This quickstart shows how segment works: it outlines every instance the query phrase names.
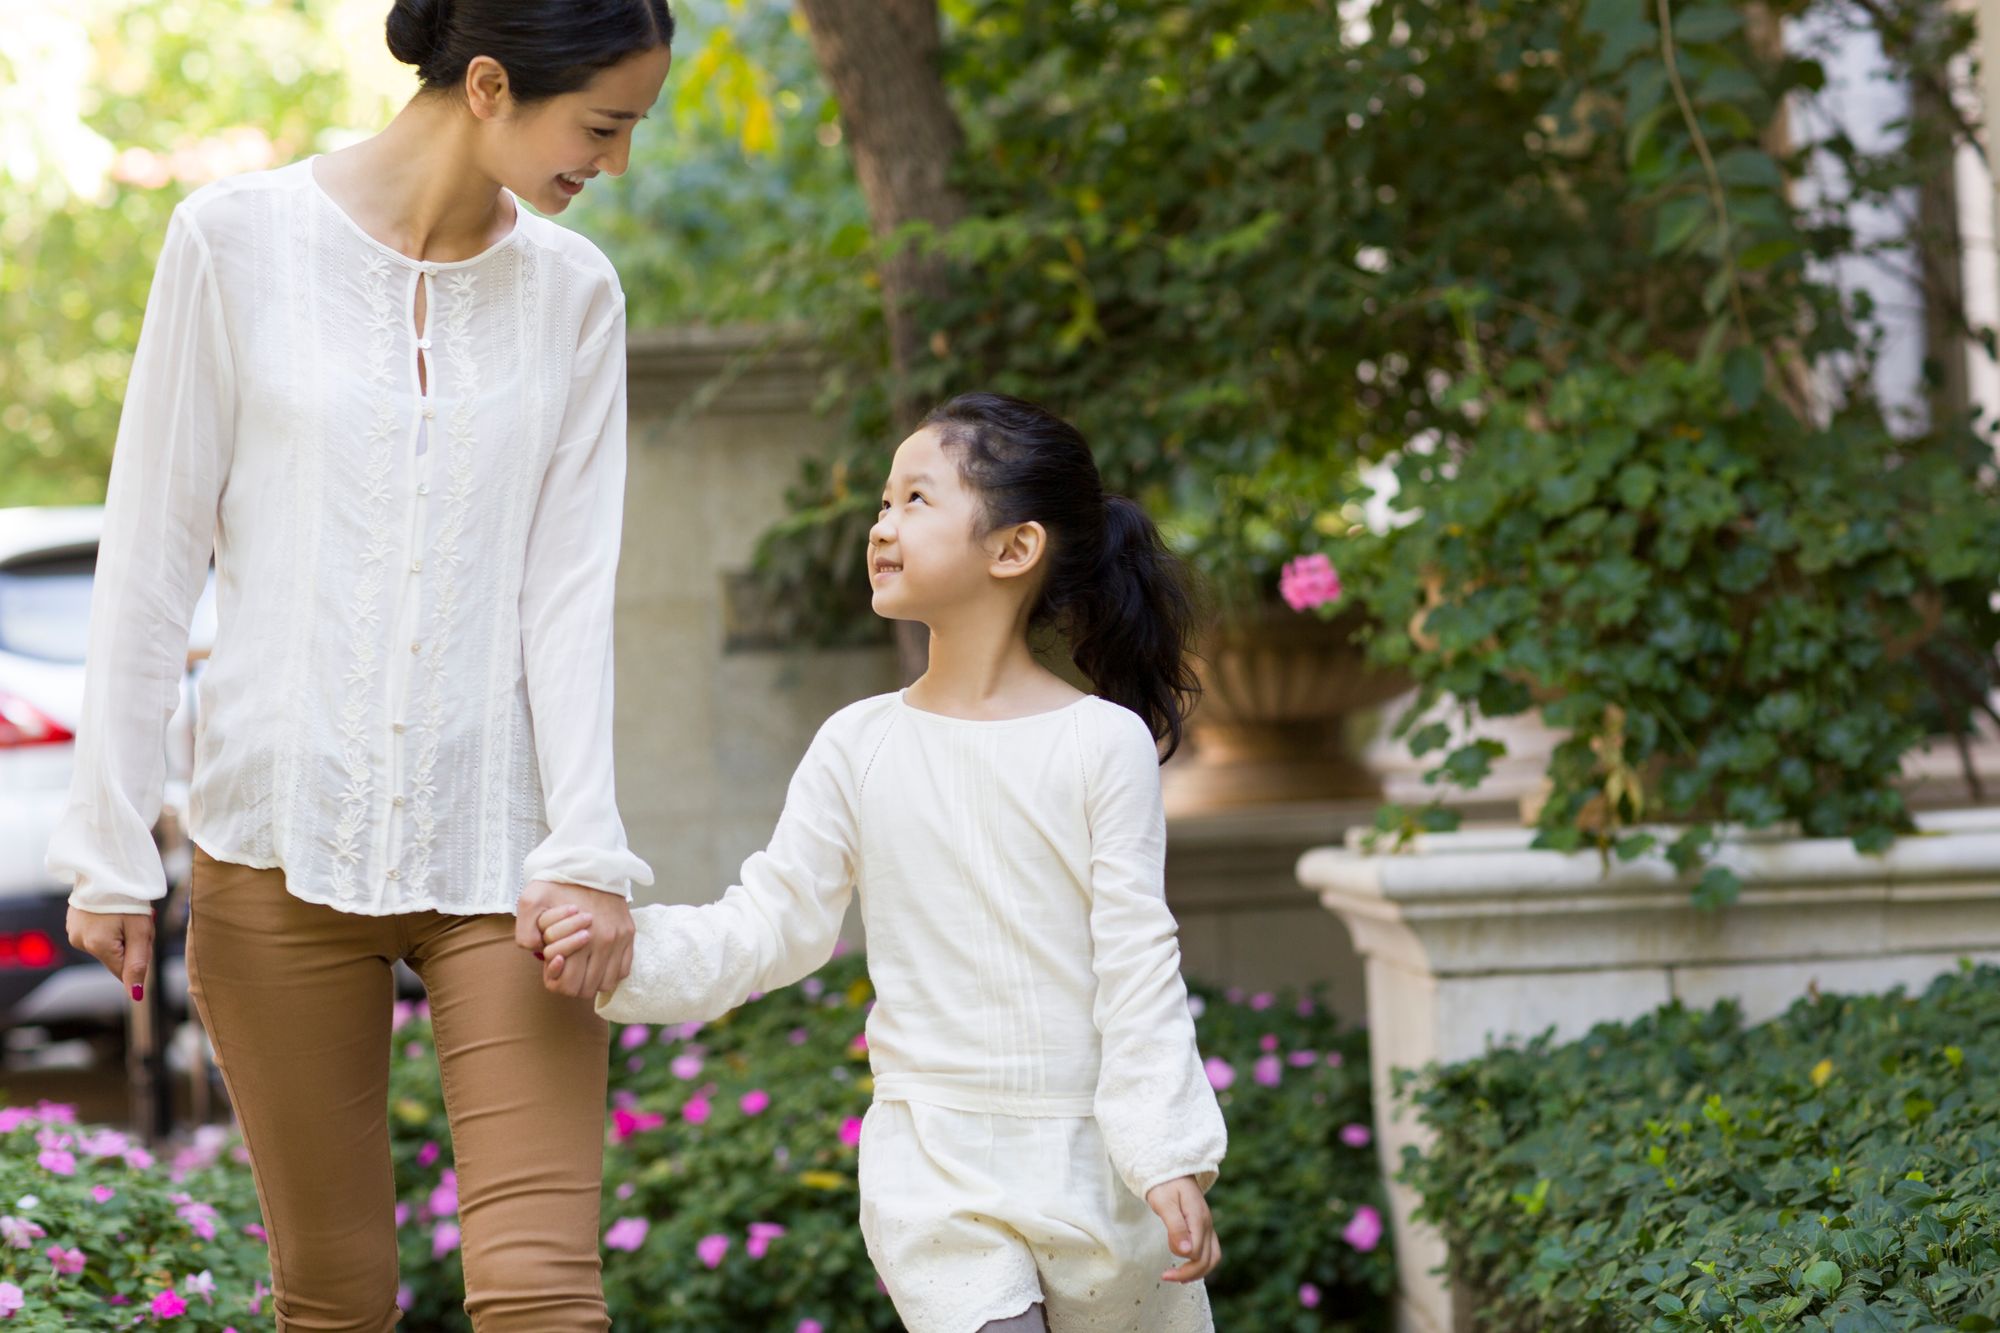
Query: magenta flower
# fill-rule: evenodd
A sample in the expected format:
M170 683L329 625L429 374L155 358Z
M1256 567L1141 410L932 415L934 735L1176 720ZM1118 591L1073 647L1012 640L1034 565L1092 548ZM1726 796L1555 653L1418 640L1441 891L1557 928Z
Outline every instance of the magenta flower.
M151 1304L151 1311L155 1317L162 1319L175 1318L185 1313L188 1307L185 1301L169 1287L156 1294Z
M739 1101L740 1110L747 1116L757 1116L769 1107L771 1099L768 1093L761 1089L756 1089L744 1094Z
M624 1181L617 1186L614 1192L615 1196L621 1201L628 1200L636 1193L636 1187L633 1181Z
M702 1058L697 1054L685 1053L674 1058L669 1065L670 1072L679 1080L690 1081L700 1076L704 1066Z
M1312 1017L1316 1011L1313 1001L1309 998L1302 998L1297 1002L1296 1011L1300 1017Z
M406 1283L399 1285L397 1295L396 1302L399 1309L406 1313L414 1306L414 1291L412 1286Z
M620 1035L621 1048L628 1051L634 1050L650 1042L651 1034L649 1027L641 1025L632 1025L624 1028Z
M1296 558L1284 565L1280 579L1280 592L1287 605L1297 613L1338 601L1343 593L1339 576L1326 554L1314 553Z
M261 1314L262 1301L265 1295L269 1294L270 1290L260 1279L256 1279L254 1283L253 1294L249 1307L250 1313L254 1315Z
M622 1218L612 1224L605 1234L603 1242L606 1248L626 1252L636 1252L645 1240L651 1225L645 1218Z
M1339 1132L1340 1140L1348 1146L1356 1148L1367 1147L1372 1140L1372 1133L1368 1125L1356 1122L1343 1126Z
M1205 1014L1206 1004L1204 999L1198 995L1189 995L1187 999L1187 1005L1191 1018L1198 1020Z
M1328 1067L1337 1068L1343 1064L1343 1058L1340 1052L1335 1051L1327 1053L1325 1060Z
M824 1333L822 1324L814 1319L809 1318L801 1320L794 1333Z
M34 1242L46 1235L44 1229L31 1221L10 1216L0 1216L0 1238L8 1246L19 1249L31 1249Z
M749 1225L745 1252L753 1259L761 1259L767 1251L771 1242L785 1234L786 1228L778 1224L756 1222Z
M718 1234L710 1234L702 1238L696 1245L697 1256L706 1267L712 1270L719 1266L731 1243L729 1237Z
M1382 1219L1374 1208L1363 1204L1358 1210L1342 1232L1342 1236L1356 1251L1371 1252L1379 1243L1383 1233Z
M810 1035L808 1029L802 1027L793 1029L787 1034L788 1043L795 1046L806 1044Z
M681 1109L682 1119L691 1124L704 1124L711 1116L711 1105L705 1097L697 1096L690 1099Z
M1322 1297L1321 1291L1314 1283L1306 1282L1300 1286L1298 1294L1299 1303L1306 1309L1316 1309L1320 1305Z
M205 1240L214 1240L217 1233L218 1214L211 1206L193 1201L184 1195L170 1196L177 1205L177 1214L195 1233Z
M32 1108L22 1107L0 1108L0 1134L10 1133L25 1125L35 1123L36 1115Z
M1258 992L1250 996L1249 1005L1252 1010L1261 1012L1270 1008L1275 1002L1275 998L1270 992Z
M38 1157L38 1164L53 1174L67 1177L75 1174L77 1167L76 1159L72 1153L64 1149L54 1148L45 1148Z
M621 1108L614 1110L612 1117L612 1134L615 1142L623 1143L636 1134L665 1125L665 1117L663 1113L643 1112Z
M1227 1090L1235 1082L1236 1074L1232 1066L1219 1057L1209 1057L1204 1063L1204 1069L1212 1088L1218 1092Z
M461 1232L459 1226L453 1223L446 1222L438 1225L433 1233L433 1259L440 1259L458 1248L461 1240Z
M399 1201L396 1205L394 1215L395 1226L400 1229L409 1223L411 1212L410 1205L406 1202Z
M200 1273L188 1276L184 1281L183 1286L190 1295L201 1295L207 1304L213 1304L215 1292L215 1282L209 1270L204 1270Z
M80 1249L65 1249L59 1246L51 1246L45 1251L57 1276L74 1276L83 1272L85 1267L85 1257Z
M447 1169L442 1174L441 1182L431 1193L428 1200L428 1210L433 1217L456 1216L459 1207L455 1170Z
M155 1159L149 1151L142 1147L134 1147L124 1154L125 1163L129 1168L142 1171L151 1169L155 1164Z
M436 1141L427 1141L420 1147L416 1160L419 1167L427 1168L434 1164L441 1157L441 1147Z
M1259 1039L1259 1050L1267 1053L1276 1051L1279 1047L1279 1040L1276 1034L1266 1033Z
M0 1318L8 1318L25 1307L25 1294L22 1288L10 1282L0 1282Z
M1278 1087L1282 1079L1283 1062L1276 1054L1266 1054L1258 1058L1253 1067L1253 1080L1259 1085L1265 1087Z
M857 1147L861 1139L863 1121L859 1118L848 1117L842 1123L839 1134L840 1140L843 1145L849 1147Z
M869 1048L865 1032L857 1034L849 1044L848 1049L850 1053L858 1055L867 1053Z
M94 1201L100 1204L106 1203L116 1196L117 1191L111 1187L101 1184L93 1187L91 1192Z
M1290 1053L1287 1057L1287 1063L1296 1068L1306 1068L1315 1065L1318 1061L1318 1054L1310 1050L1298 1050Z
M421 1060L426 1052L421 1042L413 1041L408 1043L404 1049L405 1058L413 1061Z
M268 1235L265 1229L259 1223L248 1223L242 1229L244 1234L268 1246ZM407 1205L398 1205L406 1210Z

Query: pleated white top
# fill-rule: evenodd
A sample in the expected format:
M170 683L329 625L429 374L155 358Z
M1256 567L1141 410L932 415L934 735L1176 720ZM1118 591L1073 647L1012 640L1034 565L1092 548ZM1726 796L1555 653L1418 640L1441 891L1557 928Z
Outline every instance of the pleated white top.
M163 796L163 732L176 700L189 621L213 550L219 631L202 685L191 815L194 840L217 859L285 871L294 895L358 913L511 911L528 878L566 881L625 895L652 875L627 846L612 780L612 611L626 451L624 302L614 270L590 242L518 205L515 229L478 256L456 263L416 262L371 237L318 186L310 161L210 184L176 209L157 269L118 435L99 557L72 799L48 858L87 909L142 912L165 888L150 832ZM420 283L428 289L424 333L413 318Z
M1174 922L1163 893L1165 834L1155 741L1136 714L1093 696L1058 711L1007 721L964 720L923 712L895 693L856 703L826 722L797 770L770 846L744 862L740 883L711 905L640 908L634 972L598 1009L616 1022L708 1021L760 992L798 981L830 958L850 894L858 889L876 1003L865 1024L876 1098L1024 1116L1095 1116L1117 1172L1136 1195L1183 1174L1211 1182L1226 1146L1223 1120L1197 1053Z

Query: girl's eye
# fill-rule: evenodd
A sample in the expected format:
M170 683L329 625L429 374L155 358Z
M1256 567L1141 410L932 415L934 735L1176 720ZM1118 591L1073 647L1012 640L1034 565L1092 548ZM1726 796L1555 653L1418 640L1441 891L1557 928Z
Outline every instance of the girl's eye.
M608 139L615 136L616 130L593 127L588 127L591 134L596 137L602 139Z
M921 492L911 492L911 502L923 501L926 499Z

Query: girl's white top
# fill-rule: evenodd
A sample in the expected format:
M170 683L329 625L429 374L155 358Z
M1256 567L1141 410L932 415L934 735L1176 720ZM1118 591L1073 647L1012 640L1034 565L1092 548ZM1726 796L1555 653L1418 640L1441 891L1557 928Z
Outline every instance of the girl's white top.
M598 1009L615 1022L705 1022L759 993L800 980L830 958L850 894L858 888L876 1002L865 1024L876 1098L1019 1116L1095 1116L1118 1174L1136 1195L1180 1175L1211 1183L1225 1148L1224 1124L1197 1051L1173 920L1163 893L1165 833L1155 741L1136 713L1092 696L1056 712L1007 721L962 720L920 711L894 693L854 704L826 722L796 772L770 846L744 862L741 883L712 905L639 908L634 972Z
M625 895L652 875L629 850L615 804L612 762L612 614L626 446L624 300L613 268L587 240L519 206L513 232L476 257L452 264L412 260L370 237L316 184L310 161L207 185L175 210L148 303L117 440L96 577L74 785L48 859L86 909L142 913L165 889L151 830L162 802L164 729L178 698L190 619L214 551L219 629L201 688L191 819L194 839L217 859L284 871L295 895L357 913L512 911L526 879L561 880ZM428 287L425 334L413 321L419 283Z

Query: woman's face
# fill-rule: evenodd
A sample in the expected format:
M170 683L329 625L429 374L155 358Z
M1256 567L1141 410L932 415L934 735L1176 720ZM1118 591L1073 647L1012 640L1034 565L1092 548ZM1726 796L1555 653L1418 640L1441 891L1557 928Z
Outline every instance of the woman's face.
M545 215L560 214L597 174L622 175L628 166L633 130L657 100L671 64L671 49L662 46L632 55L598 73L585 88L525 106L516 106L502 94L489 100L495 114L482 117L486 124L486 168L496 180ZM482 57L468 73L475 109L479 106L478 90Z

